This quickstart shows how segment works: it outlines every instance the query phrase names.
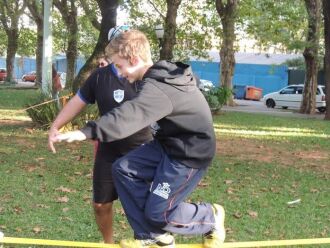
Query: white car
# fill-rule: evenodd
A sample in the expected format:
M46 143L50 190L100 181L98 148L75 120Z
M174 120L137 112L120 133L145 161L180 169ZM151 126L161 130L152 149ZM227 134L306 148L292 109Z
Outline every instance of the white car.
M200 79L200 84L198 86L201 91L208 91L215 86L214 85L212 82L212 81L207 80L203 79Z
M302 84L298 84L300 85L291 85L284 88L277 92L270 93L265 95L262 99L264 103L268 108L281 107L285 109L290 108L295 109L300 108L303 96L302 96L304 85ZM323 113L326 109L325 94L325 86L318 86L317 88L316 101L316 108L317 108L319 112Z

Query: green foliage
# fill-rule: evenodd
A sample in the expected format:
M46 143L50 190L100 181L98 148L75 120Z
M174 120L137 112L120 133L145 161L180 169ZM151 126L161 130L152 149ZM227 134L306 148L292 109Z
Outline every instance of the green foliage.
M293 67L297 69L304 70L305 70L305 61L303 57L302 58L298 58L286 60L283 64L283 65L287 65L289 67Z
M17 53L22 56L27 56L27 57L36 55L35 54L37 41L37 32L31 29L27 28L21 28L19 37L18 42L18 48Z
M99 118L99 113L98 108L96 104L92 104L94 105L89 105L73 120L72 120L70 124L68 124L66 128L71 129L79 129L83 127L84 127L87 122L88 121L95 120Z
M216 112L220 110L224 104L228 101L232 94L232 90L226 87L222 86L220 87L218 87L212 88L207 91L203 91L203 93L208 103L211 110L211 111Z
M52 27L53 37L53 53L56 54L65 53L67 48L67 37L69 36L68 31L62 19L61 15L58 10L55 7L52 12L53 23Z
M60 106L58 105L57 101L54 101L48 97L47 97L42 94L40 96L40 100L34 104L26 106L29 107L33 107L28 109L27 108L27 113L30 118L32 119L33 123L40 127L44 129L49 129L50 126L53 121L56 117L60 110Z
M52 123L55 119L58 114L65 104L69 99L69 97L60 97L59 101L54 100L41 94L39 100L35 103L27 106L32 108L27 109L27 113L35 125L43 129L49 129ZM92 105L86 107L77 117L65 126L66 130L78 129L84 127L87 121L98 119L99 115L98 109L96 105Z
M3 56L5 54L7 47L7 36L5 31L2 27L1 22L0 24L0 38L1 36L0 43L0 56Z
M297 1L293 5L291 0L278 1L266 0L261 1L259 0L247 0L241 2L239 10L239 18L238 22L240 30L244 30L250 38L257 40L257 46L261 48L277 47L281 51L294 51L301 52L305 46L305 34L307 26L307 15L303 1Z
M215 41L219 35L219 21L214 9L210 8L205 1L190 0L183 0L179 7L178 11L176 35L176 42L173 53L174 57L173 60L186 60L192 56L198 58L208 58L206 52L216 45ZM166 1L160 0L151 1L146 2L135 0L130 1L124 1L123 8L126 9L129 14L129 21L131 25L145 32L151 42L152 52L154 61L159 59L159 42L156 37L154 29L157 24L161 24L165 26L164 20L165 18L167 7Z
M87 58L93 53L97 40L98 40L99 32L91 23L88 17L84 15L85 16L78 16L79 33L78 34L79 38L78 39L78 48L79 54L83 55L86 59Z

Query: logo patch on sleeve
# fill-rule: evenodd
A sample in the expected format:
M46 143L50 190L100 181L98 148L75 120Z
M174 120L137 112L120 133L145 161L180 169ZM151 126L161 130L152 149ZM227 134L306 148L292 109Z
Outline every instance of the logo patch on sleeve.
M118 89L119 90L115 90L113 93L114 100L118 103L122 102L124 98L124 90Z

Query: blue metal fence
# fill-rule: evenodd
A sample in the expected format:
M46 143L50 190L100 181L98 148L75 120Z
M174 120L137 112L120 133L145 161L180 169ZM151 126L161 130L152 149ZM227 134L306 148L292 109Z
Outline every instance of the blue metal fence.
M287 66L269 65L245 64L236 64L233 79L233 85L246 86L254 86L263 89L263 95L271 92L276 91L288 85L288 70ZM200 78L210 80L216 85L214 86L219 86L220 78L220 63L218 62L192 61L188 63L192 66L193 70Z
M244 86L254 86L263 89L263 94L266 94L270 92L276 91L288 85L288 70L287 66L247 64L236 64L233 80L233 85ZM202 79L206 79L212 81L217 86L219 86L220 76L220 66L219 62L193 61L188 62L192 67L194 72ZM34 58L15 58L14 78L21 78L23 74L31 71L35 71L36 65ZM65 57L56 57L54 62L57 71L66 72L66 64L67 62ZM76 65L76 72L77 74L84 64L85 60L78 57ZM0 67L5 69L6 65L5 58L0 58Z

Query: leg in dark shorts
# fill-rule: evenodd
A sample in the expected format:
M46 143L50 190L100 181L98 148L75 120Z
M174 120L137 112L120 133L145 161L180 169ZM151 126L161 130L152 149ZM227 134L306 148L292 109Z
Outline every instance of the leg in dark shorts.
M111 202L119 198L118 197L114 184L112 177L112 164L115 160L119 158L118 154L114 154L108 144L100 143L96 152L94 168L93 175L93 201L96 203L104 203Z

